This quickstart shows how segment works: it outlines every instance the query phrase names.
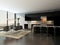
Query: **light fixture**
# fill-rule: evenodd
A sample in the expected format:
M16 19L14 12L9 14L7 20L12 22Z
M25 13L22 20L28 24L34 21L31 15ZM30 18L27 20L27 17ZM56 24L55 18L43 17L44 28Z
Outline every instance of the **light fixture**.
M42 23L46 23L47 21L47 16L41 16L41 21Z

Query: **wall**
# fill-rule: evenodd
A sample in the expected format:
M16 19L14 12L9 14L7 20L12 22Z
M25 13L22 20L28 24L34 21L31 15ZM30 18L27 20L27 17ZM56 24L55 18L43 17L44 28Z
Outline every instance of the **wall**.
M22 25L23 26L23 30L24 28L24 24L28 24L28 28L30 29L31 28L31 24L40 24L40 21L25 21L25 14L21 13L17 13L17 19L19 16L20 20L20 25Z
M30 16L34 16L32 15L36 16L40 16L39 17L43 16L47 16L47 19L50 20L54 21L54 25L60 25L60 20L59 22L60 16L60 11L51 11L53 12L48 12L36 13L32 13L28 14L30 13L26 14L26 15ZM24 24L28 24L28 28L31 28L31 24L40 24L40 21L25 21L25 16L25 14L22 13L21 15L20 13L16 15L20 15L20 23L23 27L24 29ZM57 16L57 17L56 18L56 16Z
M25 14L22 13L17 13L17 18L20 18L20 21L19 22L20 22L20 25L22 25L24 30L24 24L28 24L28 28L31 28L31 24L39 24L40 23L40 21L25 21ZM0 11L0 26L6 26L7 23L6 20L7 21L7 11ZM14 24L14 13L11 12L8 12L8 24L9 26L11 25ZM18 23L18 22L16 21ZM17 19L16 19L17 20ZM17 25L17 24L16 24Z
M23 30L24 28L24 24L28 24L27 20L26 22L25 19L25 15L21 13L17 13L19 14L16 14L17 18L20 18L20 20L19 22L21 23L19 24L23 26ZM16 22L17 22L17 21L16 20Z

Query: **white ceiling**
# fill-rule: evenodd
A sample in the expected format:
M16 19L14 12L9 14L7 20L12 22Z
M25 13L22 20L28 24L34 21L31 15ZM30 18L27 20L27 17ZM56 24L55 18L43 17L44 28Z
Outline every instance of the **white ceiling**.
M3 10L12 12L21 13L28 12L41 11L49 10L60 9L60 0L0 0L0 10Z

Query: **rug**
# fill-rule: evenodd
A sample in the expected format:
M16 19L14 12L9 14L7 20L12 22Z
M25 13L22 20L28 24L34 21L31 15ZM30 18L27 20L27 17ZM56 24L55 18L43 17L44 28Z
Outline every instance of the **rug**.
M26 31L22 30L24 31L18 31L13 33L5 34L1 33L0 36L2 36L12 38L19 39L26 35L30 33L32 31Z

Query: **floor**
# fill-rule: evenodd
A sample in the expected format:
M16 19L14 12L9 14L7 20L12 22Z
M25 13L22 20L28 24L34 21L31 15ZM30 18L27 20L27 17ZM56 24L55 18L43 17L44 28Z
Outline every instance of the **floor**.
M60 41L59 39L60 37L56 37L55 41L54 39L50 34L48 37L46 33L34 34L31 33L27 35L20 39L15 39L4 37L0 37L0 45L59 45Z

